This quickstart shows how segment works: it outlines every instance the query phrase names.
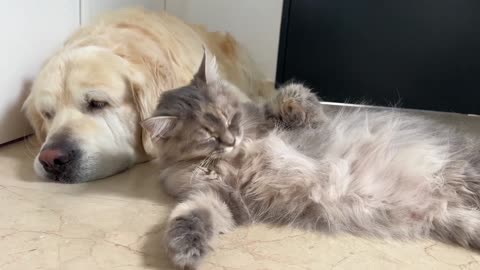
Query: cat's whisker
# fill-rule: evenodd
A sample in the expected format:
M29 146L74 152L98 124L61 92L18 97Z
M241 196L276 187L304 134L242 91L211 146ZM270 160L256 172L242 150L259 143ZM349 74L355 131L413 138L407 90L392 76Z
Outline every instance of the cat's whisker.
M190 181L190 185L193 181L193 180L197 175L199 171L202 167L202 165L204 162L204 160L202 160L194 169L191 174Z
M193 171L190 178L190 184L194 183L193 182L193 179L197 176L200 170L204 170L208 168L210 165L212 161L212 155L209 155L201 161L200 161Z

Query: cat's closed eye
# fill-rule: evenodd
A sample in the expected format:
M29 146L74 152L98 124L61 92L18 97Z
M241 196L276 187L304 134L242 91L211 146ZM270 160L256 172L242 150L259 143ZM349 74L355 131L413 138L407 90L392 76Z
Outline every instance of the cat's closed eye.
M205 142L217 142L218 140L218 138L214 136L212 136L208 137L206 140L205 138Z
M230 119L229 126L238 124L239 120L240 122L241 117L241 113L237 112L238 113L235 113L231 120Z
M219 139L215 136L211 134L211 132L205 129L201 129L198 131L198 135L199 137L201 142L204 143L211 143L219 141L217 140Z

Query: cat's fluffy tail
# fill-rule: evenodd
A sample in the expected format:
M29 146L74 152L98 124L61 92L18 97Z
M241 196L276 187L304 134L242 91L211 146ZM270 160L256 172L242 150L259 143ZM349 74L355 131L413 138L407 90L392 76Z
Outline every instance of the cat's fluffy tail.
M441 241L458 244L464 247L480 250L480 212L478 209L456 208L449 209L443 214L434 218L433 224L432 237Z
M469 248L480 250L480 162L478 141L474 140L467 140L466 142L462 142L452 145L457 147L450 167L446 169L447 173L447 183L452 187L460 202L455 207L451 206L446 209L443 213L435 217L433 221L433 237L443 241L454 243Z

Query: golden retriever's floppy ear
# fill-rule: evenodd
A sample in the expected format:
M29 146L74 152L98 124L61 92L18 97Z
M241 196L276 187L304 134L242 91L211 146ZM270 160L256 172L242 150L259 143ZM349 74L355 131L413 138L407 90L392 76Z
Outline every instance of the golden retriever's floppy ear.
M149 86L144 83L132 81L131 84L131 88L134 104L138 112L140 119L140 123L152 116L152 114L156 107L160 94L160 90L158 89L147 87ZM150 136L146 130L142 128L141 134L143 147L145 152L151 157L155 157L157 153L156 152Z
M162 92L169 89L173 89L188 84L193 78L193 72L184 67L180 68L173 65L161 65L165 62L169 63L174 61L170 58L160 61L153 59L142 59L135 60L142 65L135 65L127 63L128 72L127 77L130 82L130 86L134 103L139 114L140 122L145 120L151 117L157 105ZM151 138L144 128L142 131L142 139L144 151L152 157L156 157L157 153L152 142Z
M43 143L46 137L46 133L44 129L44 121L40 114L36 109L33 103L31 94L29 95L22 106L22 110L25 114L29 122L33 128L38 142Z

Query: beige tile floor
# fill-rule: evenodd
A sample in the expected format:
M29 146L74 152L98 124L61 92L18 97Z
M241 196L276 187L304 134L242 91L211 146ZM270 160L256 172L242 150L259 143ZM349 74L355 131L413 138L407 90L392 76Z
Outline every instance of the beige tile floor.
M31 162L35 149L28 140L0 147L0 270L83 270L112 269L125 270L154 269L171 270L161 245L162 226L172 204L171 200L162 193L155 176L155 170L151 164L142 164L122 174L103 180L85 184L67 185L41 181L34 175ZM220 239L216 251L206 259L203 269L214 270L266 270L375 269L480 269L480 254L430 241L403 243L358 238L347 236L329 236L286 229L275 229L262 226L255 226L241 229ZM446 114L436 114L439 118L459 126L480 136L480 118Z

